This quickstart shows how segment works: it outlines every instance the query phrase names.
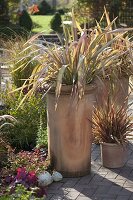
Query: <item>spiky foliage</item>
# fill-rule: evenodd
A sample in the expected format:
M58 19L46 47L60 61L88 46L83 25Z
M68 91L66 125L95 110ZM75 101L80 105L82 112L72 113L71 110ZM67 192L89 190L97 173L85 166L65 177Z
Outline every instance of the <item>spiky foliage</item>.
M95 140L99 142L114 143L123 144L127 141L127 137L129 133L133 131L133 124L131 121L130 115L126 114L128 109L125 105L125 103L123 106L119 106L112 100L108 97L108 100L103 102L103 105L95 108L93 113L92 122L93 123L92 130Z
M88 32L85 27L82 29L75 19L74 15L72 15L72 29L67 29L64 25L65 44L61 46L44 42L43 45L37 34L31 38L23 45L22 50L16 57L17 62L19 66L18 68L21 69L25 68L30 61L36 61L36 64L31 76L26 80L21 89L23 90L28 85L29 90L27 94L21 103L27 98L29 97L39 89L42 88L45 95L51 87L55 87L56 96L59 97L61 90L62 85L72 85L72 93L78 95L80 99L84 95L85 85L90 83L97 77L107 77L111 75L109 74L114 74L115 78L117 77L122 70L121 69L123 56L127 56L130 61L129 55L133 54L132 53L132 44L129 39L125 38L124 35L127 31L132 29L117 29L113 30L112 27L115 20L111 23L105 9L105 14L107 21L107 26L104 30L100 27L100 23L97 23L96 29ZM124 65L126 72L128 67ZM28 49L29 53L24 54ZM130 62L132 63L132 59Z
M114 42L110 44L112 51L117 53L119 51L120 53L116 65L110 65L110 68L106 69L107 71L108 76L111 79L118 77L120 77L123 75L125 75L129 77L131 75L133 75L133 47L132 38L128 37L128 31L132 31L133 29L131 28L125 28L117 29L116 27L116 23L117 17L112 21L110 20L109 15L106 9L107 8L104 8L104 12L99 22L96 21L97 27L96 29L97 33L97 34L101 34L107 31L102 41L102 45L107 43L113 39L115 36L116 38ZM107 26L103 29L101 26L102 22L106 20L106 21Z
M12 80L14 84L17 88L22 86L24 84L25 80L29 78L33 70L36 65L37 64L35 60L32 60L32 58L30 55L31 50L29 46L26 45L26 38L25 38L14 33L14 37L15 36L13 39L7 38L6 41L2 39L1 40L1 45L3 50L4 48L4 54L2 60L5 64L6 65L8 65L12 76ZM23 49L25 49L24 53L23 50ZM33 52L33 47L32 50ZM26 49L27 47L27 51ZM22 58L23 56L23 60ZM35 54L34 55L35 57Z

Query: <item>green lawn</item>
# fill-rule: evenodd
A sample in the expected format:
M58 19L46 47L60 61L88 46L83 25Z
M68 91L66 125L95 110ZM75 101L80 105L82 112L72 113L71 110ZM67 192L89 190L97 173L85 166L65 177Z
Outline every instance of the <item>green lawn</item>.
M34 27L32 31L38 33L39 32L43 32L48 33L52 30L50 29L50 25L51 17L52 19L53 15L32 15L31 17L33 21L34 25Z

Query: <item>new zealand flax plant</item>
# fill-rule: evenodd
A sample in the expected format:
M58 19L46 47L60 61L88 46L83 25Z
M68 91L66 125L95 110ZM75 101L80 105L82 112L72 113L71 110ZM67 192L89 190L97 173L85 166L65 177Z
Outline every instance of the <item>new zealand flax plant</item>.
M101 16L100 22L98 22L96 21L97 26L96 31L100 34L101 34L106 31L106 32L102 41L103 44L105 44L111 40L113 39L111 38L117 37L117 38L114 42L110 44L111 49L115 52L119 51L122 54L120 55L119 53L118 62L117 61L116 65L112 65L108 67L110 68L105 69L107 70L106 75L111 78L117 78L123 76L128 76L133 75L133 48L132 50L133 45L132 41L132 37L129 37L128 31L132 31L133 29L133 28L121 28L117 29L116 27L116 23L115 23L118 17L117 17L112 21L110 21L109 15L106 9L107 8L104 8L104 12L102 18ZM107 24L105 28L104 29L99 25L103 23L103 21Z
M60 95L62 85L72 85L72 94L75 95L75 94L79 96L79 100L84 94L85 86L93 81L97 77L103 77L109 76L113 71L116 76L115 68L117 72L119 66L121 71L121 63L124 56L130 55L131 58L128 57L130 63L132 64L132 43L123 36L127 31L132 29L118 29L112 30L112 27L115 20L112 22L109 21L108 16L105 9L106 18L108 23L106 28L104 29L101 28L99 23L97 23L97 27L89 33L85 28L82 29L75 19L74 15L72 15L72 29L67 29L64 25L64 44L60 45L52 44L45 41L42 42L39 38L39 34L32 37L23 45L22 44L22 49L11 62L15 60L15 64L19 65L18 70L23 71L31 61L35 63L31 76L26 79L23 85L20 89L23 91L26 87L28 91L23 100L20 104L38 90L42 89L44 95L54 86L57 99Z
M116 105L116 100L115 98L111 98L109 94L107 100L107 102L103 97L103 105L96 106L93 112L92 121L92 130L94 138L95 141L99 143L112 143L124 145L128 140L128 136L133 136L133 134L131 133L133 130L133 126L131 114L129 114L130 106L133 104L126 106L125 103L121 106L120 107L117 103Z

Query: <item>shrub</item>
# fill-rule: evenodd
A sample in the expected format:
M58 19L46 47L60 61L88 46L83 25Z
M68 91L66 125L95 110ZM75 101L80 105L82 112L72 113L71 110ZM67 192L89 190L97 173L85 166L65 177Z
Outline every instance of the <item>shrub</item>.
M26 10L23 10L21 14L20 13L19 21L19 25L25 28L26 30L31 31L33 25L32 20L30 16Z
M52 9L50 5L44 0L43 1L42 0L38 6L39 12L36 14L40 15L44 15L52 13L53 10Z
M43 121L42 127L46 130L46 109L45 104L39 96L35 96L31 97L32 98L25 102L23 106L18 108L21 99L19 97L20 93L18 92L9 94L9 89L7 89L4 93L3 91L2 97L6 106L4 110L0 111L1 113L5 113L9 114L13 116L17 119L18 123L16 123L13 127L9 129L8 127L7 134L8 140L12 146L17 148L18 149L24 149L28 150L33 148L36 144L36 138L40 119L40 115L42 115ZM21 95L23 96L22 98L25 96Z
M22 51L23 47L26 47L26 34L25 37L19 36L21 35L14 34L15 38L11 39L1 39L1 46L8 49L8 55L6 51L5 54L6 55L3 59L3 64L5 61L5 66L7 63L7 59L9 64L13 83L14 83L16 87L21 87L25 81L25 80L29 78L34 68L38 63L37 61L33 60L32 59L33 56L37 55L37 53L35 54L35 53L31 55L31 51L33 51L29 48L24 52ZM21 66L22 66L23 64L23 69L18 68ZM17 61L20 60L19 62Z
M8 40L14 38L16 38L16 36L21 36L25 38L27 38L29 34L29 32L24 29L25 28L18 26L20 25L12 24L10 23L8 26L8 27L4 25L0 25L0 34L1 40L4 39Z
M56 12L52 19L51 19L50 23L51 29L55 31L56 32L62 32L62 28L61 27L62 23L61 14L60 16L59 12Z

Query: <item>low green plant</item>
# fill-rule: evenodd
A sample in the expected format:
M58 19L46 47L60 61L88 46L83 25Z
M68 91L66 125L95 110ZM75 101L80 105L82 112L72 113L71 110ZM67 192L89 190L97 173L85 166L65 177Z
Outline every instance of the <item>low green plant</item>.
M37 133L36 146L38 148L42 146L47 147L48 145L48 141L47 130L45 126L44 128L42 115L40 115L40 120Z
M37 189L36 187L34 190L26 190L28 189L21 184L18 184L16 187L15 192L12 194L2 195L4 196L0 197L0 200L10 200L8 199L13 200L33 200L31 199L38 200L44 200L46 197L47 196L39 198L38 198L34 196L35 192Z
M16 123L16 119L10 115L0 115L0 159L1 157L0 162L0 168L6 161L7 163L7 155L10 148L11 148L7 139L5 136L6 133L4 128L7 127L11 128L11 125L12 127L15 121Z
M17 153L12 153L11 157L10 155L9 157L10 167L14 172L19 168L25 168L29 173L29 171L33 171L38 174L42 172L47 169L47 168L49 164L48 160L46 160L47 158L47 149L42 147L38 148L35 148L31 151L21 151Z
M20 93L19 91L15 93L9 93L10 89L7 89L6 91L2 93L2 97L5 105L5 109L0 111L2 114L7 113L13 116L17 119L18 123L14 124L16 125L6 130L6 135L9 141L12 146L17 148L18 149L31 149L36 146L36 140L40 119L40 115L44 116L43 117L42 127L43 127L45 131L47 122L46 117L46 109L45 100L43 102L40 96L41 95L34 96L29 100L25 102L23 106L18 108L19 102L20 102L19 95L20 97Z

